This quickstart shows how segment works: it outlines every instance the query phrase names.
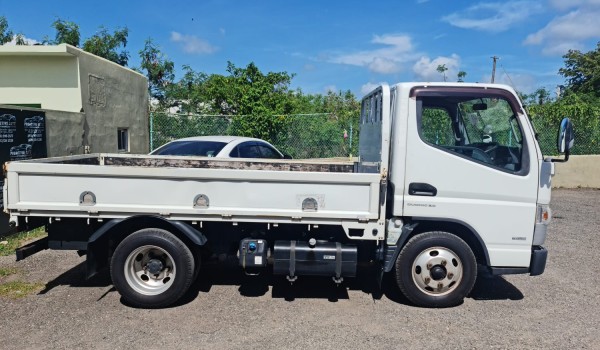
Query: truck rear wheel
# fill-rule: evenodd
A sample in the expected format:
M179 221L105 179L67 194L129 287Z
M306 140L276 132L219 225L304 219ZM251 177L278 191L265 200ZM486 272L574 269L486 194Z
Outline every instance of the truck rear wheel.
M137 231L124 239L117 247L112 257L110 269L112 281L115 287L126 301L133 306L149 308L156 308L168 306L176 301L188 290L194 279L195 267L194 256L188 247L173 234L165 230L153 228L148 228Z
M399 288L406 297L417 306L430 307L448 307L457 305L467 296L473 287L476 279L477 269L475 257L471 249L463 240L456 236L446 232L435 231L419 234L410 239L402 249L396 261L395 271L397 284Z

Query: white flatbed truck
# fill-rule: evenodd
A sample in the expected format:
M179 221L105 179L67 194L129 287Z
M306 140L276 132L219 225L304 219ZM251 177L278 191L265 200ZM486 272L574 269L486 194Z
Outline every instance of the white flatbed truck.
M459 83L402 83L393 86L381 85L362 100L358 162L330 163L284 160L232 159L114 154L95 154L12 162L5 165L4 207L17 231L45 225L48 237L16 250L18 261L43 249L71 249L86 254L88 277L108 266L115 287L129 304L144 307L164 307L178 300L193 283L204 256L235 256L241 268L251 275L272 267L274 275L284 275L291 282L304 275L328 276L338 284L346 277L355 277L357 265L367 261L378 265L381 272L393 273L401 291L417 306L444 307L458 305L474 286L479 264L495 274L529 273L537 276L544 271L547 253L543 246L550 217L549 207L554 161L565 161L573 144L572 124L565 118L558 131L559 152L565 153L564 159L544 159L532 126L515 92L509 86Z

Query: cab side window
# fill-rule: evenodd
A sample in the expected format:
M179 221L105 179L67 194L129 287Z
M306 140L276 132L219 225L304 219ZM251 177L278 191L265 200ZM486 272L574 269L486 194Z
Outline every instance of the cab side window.
M525 158L522 130L516 115L509 101L499 96L447 95L440 94L433 96L425 96L418 99L418 117L419 133L423 141L430 145L456 155L503 171L522 174L526 169L522 171Z

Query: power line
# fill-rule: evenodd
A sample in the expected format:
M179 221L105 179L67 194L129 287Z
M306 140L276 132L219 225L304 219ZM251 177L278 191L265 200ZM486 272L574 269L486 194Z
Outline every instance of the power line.
M511 78L503 66L504 65L500 65L504 73L508 78L510 82L511 87L516 90L516 88Z

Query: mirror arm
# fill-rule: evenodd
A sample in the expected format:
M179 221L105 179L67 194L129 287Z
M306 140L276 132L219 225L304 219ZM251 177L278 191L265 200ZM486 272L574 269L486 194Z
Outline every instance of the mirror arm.
M556 162L563 163L568 161L569 160L569 156L570 152L568 149L566 152L565 150L565 155L564 159L554 158L551 159L551 162Z

